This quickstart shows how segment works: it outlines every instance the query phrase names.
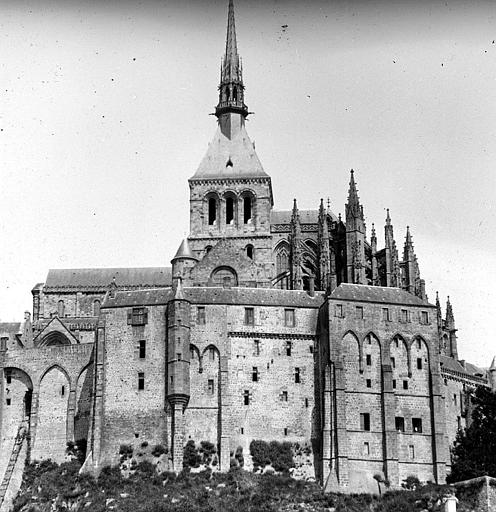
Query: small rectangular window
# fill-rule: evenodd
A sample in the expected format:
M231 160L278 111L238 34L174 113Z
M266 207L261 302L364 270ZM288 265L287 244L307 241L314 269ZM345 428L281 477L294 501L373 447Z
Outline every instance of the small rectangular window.
M417 358L417 369L422 369L423 365L423 363L422 358Z
M417 349L420 350L422 349L422 340L418 338L417 341Z
M405 422L404 417L395 417L395 427L396 431L400 432L404 432L405 430Z
M258 340L254 340L254 354L255 356L259 356L260 354L260 341Z
M364 311L362 306L356 306L355 312L356 314L356 318L359 319L363 319L364 317Z
M287 436L288 434L288 428L284 428L284 436Z
M201 325L205 325L206 321L206 318L205 307L202 306L197 308L197 324Z
M6 398L6 405L9 406L11 405L11 398Z
M363 449L363 455L368 456L366 455L370 455L370 446L369 442L364 442Z
M208 379L208 393L209 395L213 395L214 393L214 380L212 379Z
M252 381L254 382L258 382L259 372L258 374L258 369L257 367L253 367L252 370Z
M461 417L459 416L457 416L457 427L459 431L462 427L461 421Z
M210 361L214 361L215 359L215 349L212 347L210 347L209 350L209 359Z
M305 398L305 408L308 408L309 406L309 402L308 398Z
M286 354L287 356L291 356L292 344L292 342L291 341L287 341L286 344Z
M408 322L408 310L402 309L401 312L401 322L406 323Z
M368 413L361 413L360 416L360 426L361 430L368 431L370 431L370 414Z
M428 312L426 311L422 311L421 314L421 323L425 325L429 323L429 319Z
M64 396L65 394L65 387L63 384L61 387L61 396Z
M293 309L285 309L284 314L285 312L285 326L290 327L294 327L295 325L295 310Z
M397 381L394 379L393 378L392 385L393 389L396 389L396 385Z
M366 379L366 386L367 388L371 388L371 379Z
M396 368L396 366L395 357L391 357L390 359L392 368Z
M5 373L6 380L6 384L11 384L12 380L12 374L11 370L6 370Z
M407 380L403 380L403 388L404 390L408 390L408 382Z
M453 404L456 405L457 405L457 396L455 393L453 396Z
M145 375L143 372L139 372L141 373L138 373L138 390L144 390L145 386ZM172 380L172 377L171 378ZM172 384L172 381L171 382Z
M281 396L281 401L287 402L288 400L288 392L286 391L282 391Z
M367 366L371 366L372 364L371 354L366 354L366 364Z
M244 405L249 405L250 403L250 395L249 390L244 390L243 395Z
M181 361L182 359L182 353L177 353L176 356L177 361Z
M309 348L310 353L312 354L314 353L314 349L313 345L310 345Z
M243 436L244 433L244 429L245 428L241 427L240 432Z
M414 445L409 445L409 458L413 460L414 458L415 460L415 450Z
M146 340L140 340L139 343L139 358L142 359L146 358Z
M343 306L340 304L336 304L335 307L335 317L339 318L343 318Z
M389 308L383 308L382 311L383 317L383 321L390 321L390 315Z
M301 381L300 368L295 368L295 373L294 375L295 383L300 383Z
M254 308L245 308L245 325L254 325Z
M412 418L412 429L414 433L422 433L422 419L420 418Z
M148 312L146 308L142 307L137 307L131 309L128 313L128 324L135 326L140 325L144 325L148 323Z

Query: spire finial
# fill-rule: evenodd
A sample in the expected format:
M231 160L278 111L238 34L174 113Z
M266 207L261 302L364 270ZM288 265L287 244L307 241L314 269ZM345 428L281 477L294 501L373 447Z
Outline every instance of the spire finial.
M221 69L221 76L219 88L219 102L216 108L216 115L219 119L222 114L231 113L241 114L244 120L248 114L248 110L244 102L244 88L242 76L242 71L241 60L238 54L237 45L233 0L229 0L227 29L226 40L225 54L222 60Z

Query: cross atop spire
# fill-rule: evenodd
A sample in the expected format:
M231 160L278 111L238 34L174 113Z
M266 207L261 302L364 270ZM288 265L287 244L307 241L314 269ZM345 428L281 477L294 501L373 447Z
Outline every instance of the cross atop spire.
M219 101L215 113L222 125L222 115L233 113L240 115L244 121L249 112L244 102L244 88L242 76L242 67L240 58L237 49L237 44L233 0L229 0L228 17L225 53L221 63L221 72L219 90Z

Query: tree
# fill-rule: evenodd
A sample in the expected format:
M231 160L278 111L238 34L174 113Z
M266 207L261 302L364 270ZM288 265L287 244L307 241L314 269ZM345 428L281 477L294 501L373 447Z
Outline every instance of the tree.
M496 393L485 387L479 386L472 397L472 422L467 429L458 431L452 451L453 461L451 475L447 478L450 483L486 475L496 477Z

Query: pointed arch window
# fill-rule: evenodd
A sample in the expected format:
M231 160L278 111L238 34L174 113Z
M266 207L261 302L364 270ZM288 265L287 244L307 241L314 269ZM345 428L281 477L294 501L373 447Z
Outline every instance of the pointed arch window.
M235 85L233 88L233 101L236 102L237 100L237 89Z

